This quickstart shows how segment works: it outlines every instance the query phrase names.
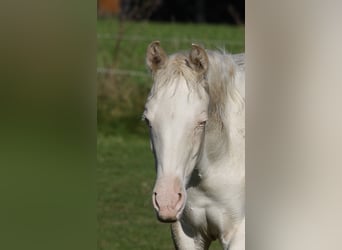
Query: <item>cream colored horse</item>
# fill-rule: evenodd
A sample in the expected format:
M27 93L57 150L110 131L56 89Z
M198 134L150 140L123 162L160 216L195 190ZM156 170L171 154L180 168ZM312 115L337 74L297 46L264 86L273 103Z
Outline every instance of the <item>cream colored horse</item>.
M146 60L154 81L143 115L150 129L151 146L155 159L157 176L152 198L153 203L158 219L163 222L171 222L172 235L176 249L190 250L195 249L208 249L212 241L218 239L224 249L237 250L245 249L245 104L245 87L243 59L243 54L235 57L222 52L210 51L193 44L189 53L178 53L168 56L157 41L148 45Z

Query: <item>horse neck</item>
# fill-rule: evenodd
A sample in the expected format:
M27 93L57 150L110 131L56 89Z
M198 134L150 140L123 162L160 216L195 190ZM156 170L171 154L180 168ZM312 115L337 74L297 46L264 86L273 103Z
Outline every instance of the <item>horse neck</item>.
M242 146L244 150L244 108L239 104L232 100L227 100L224 110L222 110L220 115L214 114L209 116L208 124L205 135L204 148L203 148L206 159L211 165L219 161L225 160L226 161L232 158L232 157L242 153Z
M191 176L188 186L196 187L205 179L210 180L209 176L214 172L210 169L215 169L215 173L220 173L225 179L228 173L228 176L244 176L244 166L245 162L244 153L245 148L244 141L244 133L243 135L237 130L244 129L236 125L241 123L242 119L244 122L244 112L238 112L240 115L227 115L226 119L218 121L213 119L213 117L209 117L204 139L203 150L198 162Z

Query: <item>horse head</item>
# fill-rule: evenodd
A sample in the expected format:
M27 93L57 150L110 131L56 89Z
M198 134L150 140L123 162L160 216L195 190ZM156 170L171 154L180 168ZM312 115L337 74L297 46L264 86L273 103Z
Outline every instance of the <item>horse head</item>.
M152 197L153 205L156 211L158 219L163 222L173 222L180 218L186 202L186 188L193 171L201 156L203 149L203 143L205 136L206 123L208 119L208 114L209 96L208 98L206 76L209 64L207 53L202 47L193 44L189 53L179 53L168 56L161 47L159 41L154 41L147 47L146 62L153 78L153 85L145 106L145 110L143 116L150 130L150 136L151 148L155 158L155 164L157 175Z

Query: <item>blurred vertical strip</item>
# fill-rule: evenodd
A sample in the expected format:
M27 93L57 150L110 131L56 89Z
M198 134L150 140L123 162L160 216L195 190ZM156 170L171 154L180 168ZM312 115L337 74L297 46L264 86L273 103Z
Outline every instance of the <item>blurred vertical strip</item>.
M85 250L96 249L96 208L95 175L96 151L96 1L65 1L5 1L1 3L0 16L0 52L1 56L0 65L0 198L0 249L55 250Z
M246 168L247 206L246 243L247 249L260 250L306 249L315 250L323 249L336 250L341 249L342 197L341 193L342 159L342 76L341 72L342 58L342 30L341 1L280 1L266 0L256 1L248 0L246 4L246 83L247 109Z

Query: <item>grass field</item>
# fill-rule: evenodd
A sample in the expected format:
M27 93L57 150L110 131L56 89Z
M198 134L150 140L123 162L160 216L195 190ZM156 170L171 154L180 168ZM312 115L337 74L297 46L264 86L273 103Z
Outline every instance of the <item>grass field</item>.
M158 222L154 213L151 201L151 191L153 187L155 175L152 154L150 151L148 137L140 135L127 135L105 136L99 133L98 138L98 165L97 172L98 194L98 249L135 249L158 250L168 250L173 249L173 245L170 235L169 225ZM216 243L213 249L218 249L218 243Z
M125 250L132 249L153 250L174 249L170 236L169 225L157 222L151 203L151 194L155 176L152 153L150 152L147 131L140 118L143 110L143 105L151 84L151 79L146 75L133 76L129 75L98 75L98 86L101 86L101 93L98 97L98 132L97 155L98 159L97 176L98 196L97 213L98 223L98 249L108 250L121 249ZM166 51L171 52L188 49L191 44L190 40L204 45L208 48L223 47L232 52L244 52L244 27L234 27L219 25L209 25L148 23L144 22L138 23L129 22L124 24L123 38L120 42L119 51L114 51L117 44L118 23L114 20L103 20L98 22L98 67L114 68L130 70L146 73L144 58L146 46L153 40L160 40ZM112 34L112 38L101 38L101 34ZM217 241L211 249L219 249Z
M99 133L98 140L98 166L97 170L98 184L98 217L99 249L171 249L172 243L169 236L168 226L157 222L151 204L151 192L153 184L154 172L152 155L149 150L148 138L141 136L104 136Z

